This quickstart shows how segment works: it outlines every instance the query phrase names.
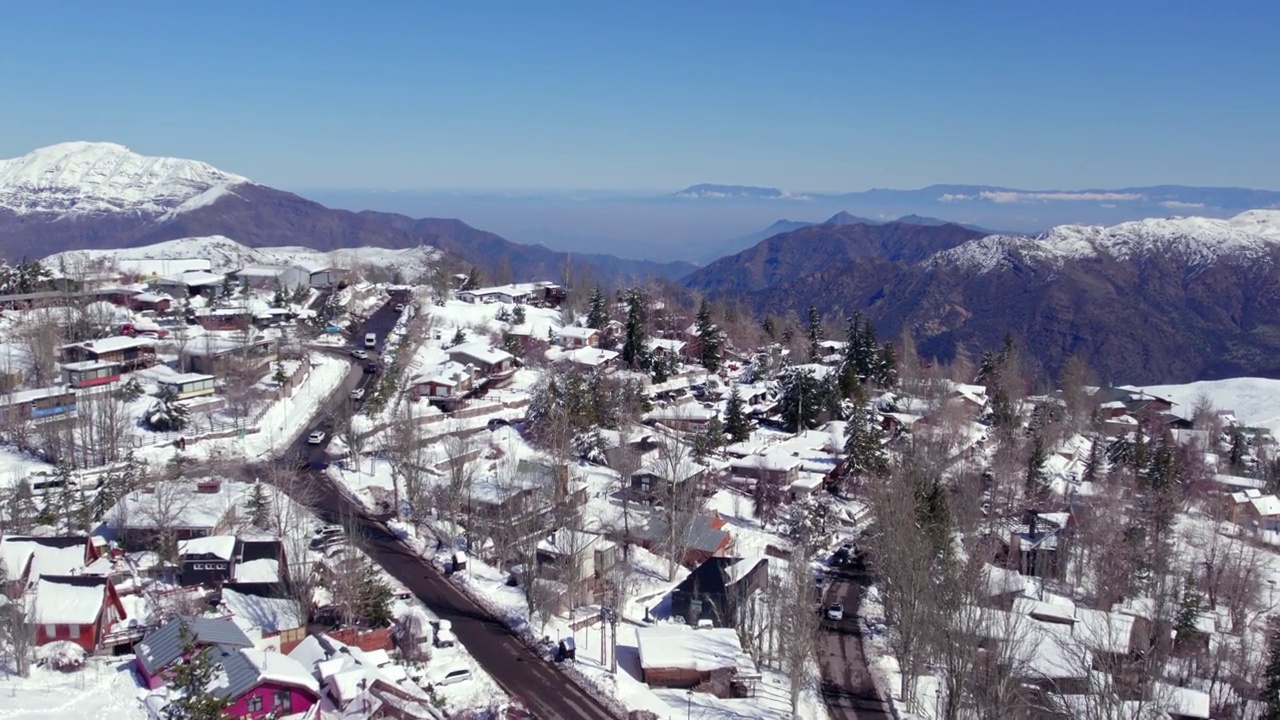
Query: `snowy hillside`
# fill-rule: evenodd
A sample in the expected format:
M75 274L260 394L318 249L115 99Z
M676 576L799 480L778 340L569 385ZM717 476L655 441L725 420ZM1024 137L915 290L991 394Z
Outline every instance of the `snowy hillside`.
M1280 433L1280 380L1257 378L1232 378L1223 380L1203 381L1179 385L1142 386L1140 390L1169 399L1176 404L1173 411L1185 416L1191 413L1199 395L1205 394L1218 410L1231 410L1238 420L1249 426L1264 427Z
M96 142L66 142L38 149L18 158L0 161L0 207L18 214L54 214L60 216L125 212L145 214L178 213L208 204L250 180L217 169L203 162L175 158L142 156L119 144Z
M1214 263L1223 257L1256 258L1268 254L1280 246L1280 210L1251 210L1227 219L1192 217L1156 218L1122 223L1111 227L1070 225L1059 226L1038 237L994 235L972 241L936 254L928 261L930 265L949 265L977 273L984 273L1016 261L1060 266L1063 262L1105 256L1122 261L1155 255L1177 259L1192 267L1200 267Z
M184 238L135 248L104 250L74 250L52 255L43 262L56 273L64 266L78 268L102 263L140 274L166 275L182 272L180 260L199 259L209 260L214 270L227 272L251 265L298 265L311 268L328 267L348 268L363 265L372 265L401 269L405 276L412 278L427 270L439 258L439 250L430 246L402 249L363 247L323 252L300 246L251 248L224 236Z

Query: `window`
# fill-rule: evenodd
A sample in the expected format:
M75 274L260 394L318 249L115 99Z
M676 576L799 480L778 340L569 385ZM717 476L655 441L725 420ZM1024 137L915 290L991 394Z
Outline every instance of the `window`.
M251 695L246 700L246 709L250 712L259 712L262 710L263 702L261 695Z
M80 626L78 625L72 624L67 626L68 627L68 631L67 635L68 639L74 640L80 638Z
M273 709L278 710L283 710L287 713L291 712L291 695L290 690L282 689L276 691L274 698Z

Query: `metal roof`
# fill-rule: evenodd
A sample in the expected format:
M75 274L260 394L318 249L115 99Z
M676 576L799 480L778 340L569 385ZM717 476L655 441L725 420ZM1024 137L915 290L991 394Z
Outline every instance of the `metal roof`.
M149 674L154 675L182 656L181 628L185 625L195 644L205 646L252 647L252 642L236 624L228 620L184 616L175 619L146 635L136 648L138 661Z

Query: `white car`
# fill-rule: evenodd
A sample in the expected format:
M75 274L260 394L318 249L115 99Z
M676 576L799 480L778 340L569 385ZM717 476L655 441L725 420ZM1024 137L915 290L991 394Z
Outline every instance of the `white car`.
M365 350L361 349L353 349L350 353L351 357L358 360L364 360L368 359L368 354Z
M402 303L397 303L393 309L395 313L402 313L405 309L405 305Z
M469 681L472 677L470 669L461 665L451 665L434 672L429 672L426 679L432 686L445 686Z
M827 618L831 620L842 620L844 616L844 609L842 604L838 603L834 603L829 605L826 611Z
M354 388L349 394L349 398L354 401L359 401L364 399L366 390L363 388Z
M318 445L324 442L327 436L325 432L320 430L315 430L307 437L307 443L311 445Z

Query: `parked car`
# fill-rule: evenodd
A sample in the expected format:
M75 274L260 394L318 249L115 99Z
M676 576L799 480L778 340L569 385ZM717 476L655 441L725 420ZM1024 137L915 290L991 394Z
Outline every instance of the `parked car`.
M844 616L844 609L842 604L838 603L834 603L829 605L826 611L827 618L831 620L842 620Z
M472 678L472 674L469 668L461 665L451 665L435 672L431 672L427 674L426 678L429 684L435 686L443 686L466 682Z
M376 374L379 370L379 365L375 362L368 362L364 367L364 372L367 374Z
M349 394L349 398L354 401L360 401L364 399L365 395L365 389L359 387L352 390Z
M336 535L341 535L345 533L345 529L340 525L331 524L329 525L324 525L316 528L313 534L317 537L322 537Z
M316 430L309 434L306 442L311 445L318 445L324 442L327 436L325 432L321 430Z
M352 349L350 352L351 357L358 360L367 360L369 356L366 350L360 349Z
M451 628L451 622L447 620L439 620L431 622L434 628L434 646L441 648L454 647L457 643L457 639Z
M402 303L395 304L393 309L395 313L400 313L404 311L405 307L406 306Z

